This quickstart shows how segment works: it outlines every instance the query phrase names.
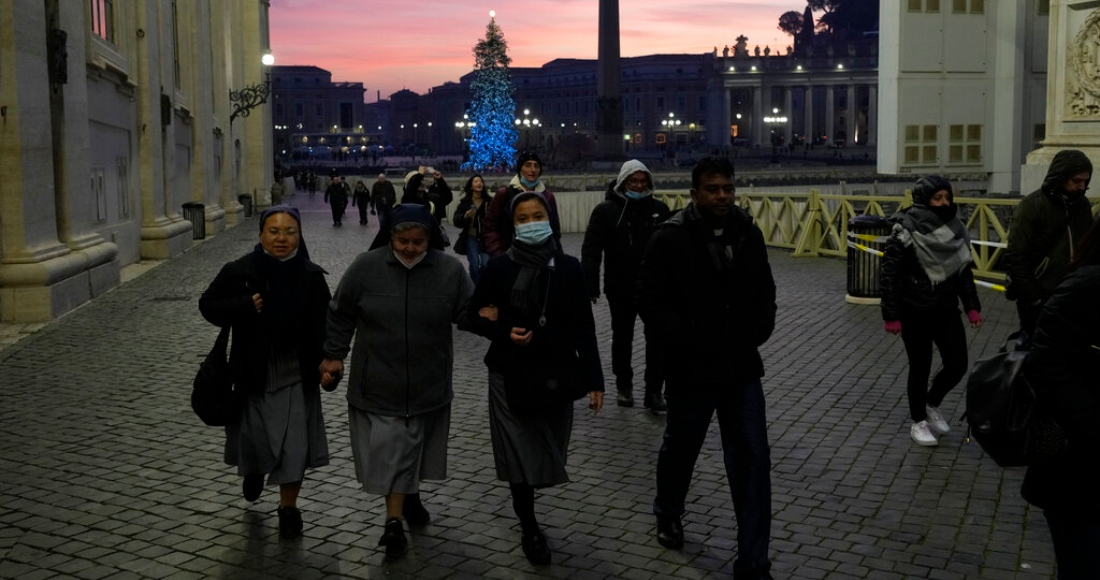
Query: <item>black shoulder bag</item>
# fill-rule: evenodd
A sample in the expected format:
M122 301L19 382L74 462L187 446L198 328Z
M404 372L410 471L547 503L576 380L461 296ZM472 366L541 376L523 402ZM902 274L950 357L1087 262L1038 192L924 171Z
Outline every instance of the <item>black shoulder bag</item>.
M196 415L208 426L224 426L234 424L239 421L243 405L243 398L241 392L234 388L230 367L227 358L227 353L231 327L225 326L220 332L212 348L201 365L194 379L191 397L191 406Z

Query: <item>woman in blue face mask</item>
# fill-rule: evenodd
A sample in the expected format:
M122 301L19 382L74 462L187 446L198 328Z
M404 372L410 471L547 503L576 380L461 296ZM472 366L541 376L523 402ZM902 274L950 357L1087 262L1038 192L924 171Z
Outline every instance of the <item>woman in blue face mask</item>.
M473 295L465 322L459 327L489 338L492 342L484 359L489 371L489 420L498 480L509 482L514 508L522 527L521 549L533 564L549 564L552 552L535 518L533 490L569 482L565 466L573 419L573 400L586 394L590 409L595 413L602 408L604 386L592 312L579 260L562 253L551 229L549 204L539 192L523 192L514 197L509 207L515 234L508 251L490 260ZM525 394L549 384L569 394L539 400L536 405Z

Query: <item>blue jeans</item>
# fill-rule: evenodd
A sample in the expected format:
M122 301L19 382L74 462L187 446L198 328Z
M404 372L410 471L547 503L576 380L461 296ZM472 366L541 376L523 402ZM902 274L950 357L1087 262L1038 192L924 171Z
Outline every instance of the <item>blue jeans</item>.
M666 400L668 408L665 432L657 463L657 491L653 506L657 517L680 517L685 511L685 502L696 462L713 416L717 414L721 435L724 461L737 523L738 559L735 563L735 570L767 570L771 518L770 451L767 439L765 401L760 379L742 384L703 388L674 380L666 380Z
M1100 578L1100 522L1088 515L1086 510L1077 511L1056 509L1048 509L1043 511L1050 530L1057 566L1057 579L1064 580L1095 579Z
M481 251L479 242L475 236L466 236L466 255L469 265L469 270L470 276L475 285L478 283L482 272L486 266L489 259L488 253Z

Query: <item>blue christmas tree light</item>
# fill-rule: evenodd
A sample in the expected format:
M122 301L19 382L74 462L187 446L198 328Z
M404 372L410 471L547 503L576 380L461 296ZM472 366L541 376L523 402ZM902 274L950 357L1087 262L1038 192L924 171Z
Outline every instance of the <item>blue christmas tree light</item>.
M509 67L511 60L507 55L507 45L502 32L495 21L495 16L493 12L484 37L474 48L476 68L471 88L473 94L469 115L472 127L469 140L470 156L463 168L478 171L509 168L512 164L515 154L514 144L518 136L514 123L515 104L512 98L514 86L511 80Z

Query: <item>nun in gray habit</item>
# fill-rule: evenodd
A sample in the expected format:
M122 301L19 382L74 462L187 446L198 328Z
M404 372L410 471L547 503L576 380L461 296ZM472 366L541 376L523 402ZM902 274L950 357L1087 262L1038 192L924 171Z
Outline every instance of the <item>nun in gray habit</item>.
M386 522L379 544L390 558L403 554L407 545L402 518L412 525L425 525L431 517L420 498L419 481L444 479L447 474L447 445L452 397L453 345L451 325L462 319L474 286L460 261L444 253L438 227L427 208L417 204L399 204L385 217L380 233L369 251L359 255L347 269L328 308L325 359L320 366L322 386L337 382L344 371L343 358L352 353L347 393L351 442L357 477L365 492L385 496Z

